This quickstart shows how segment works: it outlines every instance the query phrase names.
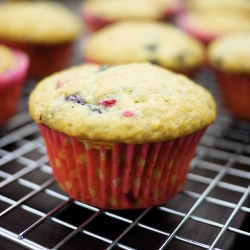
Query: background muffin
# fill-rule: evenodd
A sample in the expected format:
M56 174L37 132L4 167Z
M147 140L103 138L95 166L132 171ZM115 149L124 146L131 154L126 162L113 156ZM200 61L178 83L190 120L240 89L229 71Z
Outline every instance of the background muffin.
M250 120L250 59L250 32L240 33L232 34L222 37L216 40L210 45L209 50L209 60L211 65L215 70L217 74L222 97L226 106L229 108L236 117Z
M80 33L81 27L80 21L68 10L60 4L52 1L36 1L32 2L22 2L4 3L0 5L0 42L5 44L22 50L26 52L30 59L29 77L40 78L66 67L69 63L73 42Z
M250 18L249 14L243 14L242 12L238 12L233 10L226 10L218 8L216 9L201 10L189 11L185 12L180 15L177 20L178 25L185 31L189 34L198 39L207 45L216 38L222 35L229 33L241 31L245 31L250 30Z
M81 14L84 20L87 24L90 30L91 31L95 31L117 21L132 20L160 20L165 19L177 12L180 7L179 0L137 0L135 5L135 0L87 0L89 1L84 1L81 7Z
M38 124L46 145L55 178L66 192L73 198L98 207L115 209L136 208L142 208L160 204L168 200L179 192L184 183L190 162L200 138L206 129L215 119L215 103L210 94L202 87L194 83L186 77L147 63L115 66L106 68L91 64L76 67L51 76L40 82L30 96L29 105L30 114Z
M217 10L219 9L224 11L224 12L229 10L230 11L238 12L242 12L242 14L250 14L250 2L245 0L211 0L207 1L193 0L187 0L184 2L186 10L200 10L204 11L211 10Z
M0 125L2 125L11 117L12 117L16 110L22 92L23 82L26 75L29 63L28 62L28 57L22 52L16 50L12 50L7 47L0 44L0 105L2 108L0 114Z
M84 60L88 62L92 62L100 64L111 64L109 65L137 62L149 62L160 65L178 72L185 73L192 76L198 68L202 65L204 58L204 49L202 44L175 27L171 25L150 21L127 21L117 23L103 29L89 36L83 45L83 52Z

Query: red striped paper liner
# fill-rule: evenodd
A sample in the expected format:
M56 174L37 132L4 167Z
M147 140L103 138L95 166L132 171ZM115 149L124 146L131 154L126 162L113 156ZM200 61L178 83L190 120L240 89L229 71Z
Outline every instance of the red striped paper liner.
M134 209L145 208L162 204L175 196L181 189L184 185L189 166L199 141L205 130L205 129L181 138L164 142L140 144L109 143L94 141L79 141L62 133L53 130L43 125L39 125L40 130L45 142L53 172L56 180L66 193L72 198L100 208L109 209Z
M14 52L16 56L16 64L14 68L10 70L0 74L0 106L5 108L1 108L0 117L0 125L2 125L7 122L8 119L12 117L15 113L19 103L22 92L22 91L24 80L26 76L29 65L29 60L27 56L22 52L17 50L13 50L13 54Z
M247 120L250 120L250 75L248 74L237 74L224 72L217 70L215 70L218 80L219 87L222 99L224 103L225 107L227 107L236 118Z
M182 12L176 19L177 25L187 33L194 38L198 40L203 43L204 46L208 46L209 45L211 41L213 41L219 34L212 33L210 32L209 34L209 31L203 30L192 20L192 13L184 12Z
M73 51L74 42L72 41L48 44L27 42L17 42L0 39L0 43L4 44L7 46L20 50L24 52L28 55L30 62L30 66L28 72L28 76L31 78L37 79L39 80L51 74L64 69L69 66Z

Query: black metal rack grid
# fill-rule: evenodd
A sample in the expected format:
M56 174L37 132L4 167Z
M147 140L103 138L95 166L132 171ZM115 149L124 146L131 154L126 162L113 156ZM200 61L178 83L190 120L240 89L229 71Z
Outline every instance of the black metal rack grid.
M147 209L117 211L103 210L69 199L53 180L51 169L49 165L45 147L37 127L30 118L27 109L28 95L35 83L27 82L23 97L17 113L0 131L0 249L71 249L198 249L240 249L248 249L246 244L250 242L250 200L249 196L250 188L250 123L233 119L227 111L221 105L215 80L213 74L208 70L203 70L196 80L212 91L217 100L218 106L218 117L215 123L209 128L199 144L194 158L191 164L185 187L174 199L161 206Z

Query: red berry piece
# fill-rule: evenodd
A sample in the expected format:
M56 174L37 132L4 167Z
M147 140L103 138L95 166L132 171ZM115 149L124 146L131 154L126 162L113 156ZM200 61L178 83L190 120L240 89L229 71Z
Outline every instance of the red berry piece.
M101 101L100 100L99 104L106 108L111 107L115 105L116 105L117 101L116 99L105 99Z
M124 111L122 114L122 115L126 117L131 117L135 115L133 111L129 110Z
M58 80L56 84L56 89L61 88L64 84L65 86L65 82L64 82L60 80Z

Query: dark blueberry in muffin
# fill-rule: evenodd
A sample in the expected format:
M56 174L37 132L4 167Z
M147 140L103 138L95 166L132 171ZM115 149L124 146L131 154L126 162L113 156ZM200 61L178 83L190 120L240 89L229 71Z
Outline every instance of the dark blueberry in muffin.
M88 108L93 112L95 112L101 114L103 113L103 111L100 107L96 106L98 105L88 104Z
M146 49L151 52L153 52L157 50L158 46L157 44L150 44L146 46Z
M104 65L100 67L96 73L97 73L107 70L109 67L109 65Z
M103 109L100 107L96 105L92 104L88 104L79 94L75 93L76 94L71 94L65 98L66 101L73 102L81 105L84 106L86 105L89 109L90 111L101 114L102 112L103 114Z
M86 102L79 94L75 93L76 94L71 94L64 99L67 101L68 101L76 103L83 105L87 104L86 103Z
M185 65L185 55L184 54L180 54L176 57L176 61L178 65Z
M160 62L157 60L150 60L149 62L152 64L156 65L160 65Z

